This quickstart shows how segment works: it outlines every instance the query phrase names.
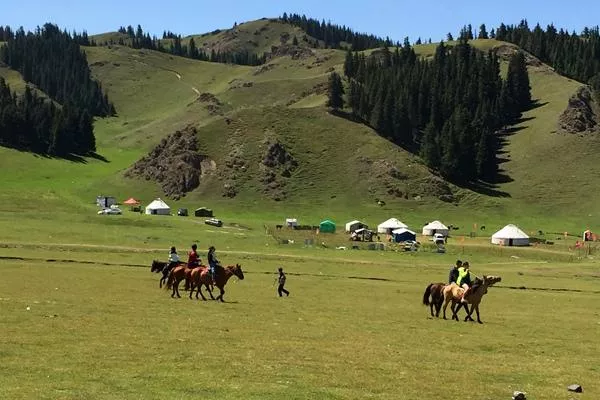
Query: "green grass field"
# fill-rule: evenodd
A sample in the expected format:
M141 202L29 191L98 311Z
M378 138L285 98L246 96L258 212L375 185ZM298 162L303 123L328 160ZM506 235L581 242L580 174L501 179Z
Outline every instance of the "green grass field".
M499 256L488 256L486 261L472 263L478 274L500 274L504 282L491 289L481 306L484 325L430 318L420 299L427 282L444 280L453 254L441 258L388 256L339 256L333 251L308 250L297 256L280 257L222 253L224 263L242 262L246 279L229 283L224 304L186 299L170 300L169 293L158 288L158 278L145 267L127 267L122 264L149 264L153 254L130 254L116 248L101 251L76 247L68 251L49 247L33 252L24 247L21 256L32 256L29 261L0 260L3 276L0 286L2 309L0 398L198 398L312 398L353 399L368 397L382 399L438 398L451 399L508 398L514 389L529 392L528 399L569 398L565 386L577 381L586 392L576 398L597 398L599 372L597 332L597 267L590 264L529 263ZM276 298L273 272L282 264L288 273L289 298ZM567 291L515 290L508 286L561 289ZM50 258L75 262L46 262Z

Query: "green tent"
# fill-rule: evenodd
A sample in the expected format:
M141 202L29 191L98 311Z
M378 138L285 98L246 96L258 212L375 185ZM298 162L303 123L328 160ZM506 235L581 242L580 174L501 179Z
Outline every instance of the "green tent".
M319 231L323 233L335 233L336 229L336 225L333 221L329 220L325 220L320 223L319 227Z

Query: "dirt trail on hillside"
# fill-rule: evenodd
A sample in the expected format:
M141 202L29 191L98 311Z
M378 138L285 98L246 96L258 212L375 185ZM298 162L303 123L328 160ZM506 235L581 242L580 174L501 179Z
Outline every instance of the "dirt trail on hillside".
M148 64L148 63L141 61L137 60L133 60L133 61L146 66L155 68L173 73L177 78L178 80L183 82L184 83L186 82L182 80L182 75L178 72L174 70L158 66ZM189 84L191 90L195 92L195 94L199 96L201 94L199 90L195 87Z

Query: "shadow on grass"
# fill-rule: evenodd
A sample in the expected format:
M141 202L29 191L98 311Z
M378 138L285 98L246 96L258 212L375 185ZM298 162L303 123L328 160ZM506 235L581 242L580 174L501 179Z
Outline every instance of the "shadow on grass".
M23 153L27 153L32 154L35 158L51 159L55 159L59 160L61 159L77 163L85 164L89 163L88 162L87 158L95 159L107 163L111 162L107 158L95 152L93 152L83 155L71 153L66 155L58 156L60 155L52 155L45 153L40 152L36 152L26 148L15 147L5 146L1 146L16 150Z

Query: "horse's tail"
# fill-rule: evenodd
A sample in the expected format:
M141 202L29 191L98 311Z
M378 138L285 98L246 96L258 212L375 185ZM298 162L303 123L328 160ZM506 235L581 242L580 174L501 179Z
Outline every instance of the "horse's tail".
M165 286L165 290L171 289L174 283L174 272L173 274L174 269L174 268L170 270L168 274L167 284Z
M430 305L429 299L431 294L431 289L434 285L434 283L430 283L425 290L423 297L423 304L427 306Z

